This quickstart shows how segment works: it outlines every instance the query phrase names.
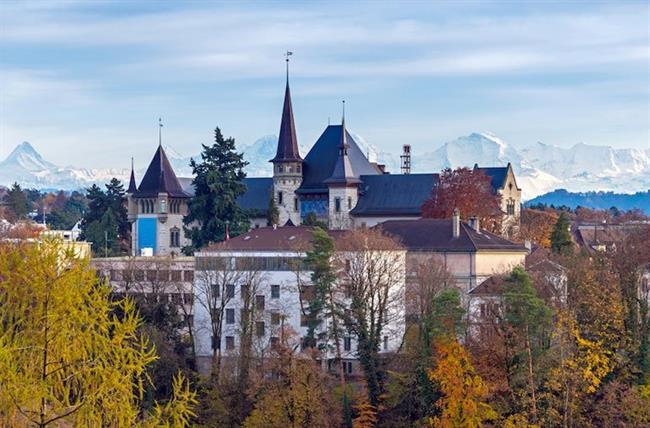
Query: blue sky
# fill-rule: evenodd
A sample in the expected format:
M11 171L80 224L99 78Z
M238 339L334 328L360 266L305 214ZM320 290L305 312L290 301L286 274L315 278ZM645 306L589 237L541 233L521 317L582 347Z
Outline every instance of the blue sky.
M125 167L133 155L140 167L147 163L157 144L157 117L164 118L164 142L183 155L196 155L217 125L244 146L264 135L278 133L284 84L284 51L292 50L291 83L300 144L311 145L329 121L340 121L340 101L346 99L346 122L351 129L382 150L398 152L403 143L411 143L415 152L431 151L444 142L475 131L490 131L519 148L540 141L565 147L580 142L618 147L650 148L650 7L648 2L441 2L232 2L22 1L0 1L0 159L24 139L31 142L46 158L56 163L93 167Z

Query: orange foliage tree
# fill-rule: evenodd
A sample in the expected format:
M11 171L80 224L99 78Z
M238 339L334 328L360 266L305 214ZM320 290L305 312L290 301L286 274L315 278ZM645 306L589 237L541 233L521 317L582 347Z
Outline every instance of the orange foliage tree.
M548 210L544 211L526 208L521 210L521 223L518 238L521 240L528 240L545 248L550 248L551 244L550 237L554 226L558 219L558 215L556 211Z
M432 190L431 197L422 205L422 216L430 218L450 218L457 207L463 217L476 216L480 220L483 227L490 231L497 233L501 233L502 212L500 206L500 196L493 191L491 184L491 180L484 172L467 168L458 168L454 170L447 168L441 172L438 183Z
M430 425L436 427L482 427L484 421L495 420L498 416L494 409L484 402L488 394L488 388L481 378L476 374L468 353L454 337L441 337L436 345L436 351L438 355L436 368L428 372L429 379L438 384L443 397L439 400L437 405L441 411L440 415L430 419Z

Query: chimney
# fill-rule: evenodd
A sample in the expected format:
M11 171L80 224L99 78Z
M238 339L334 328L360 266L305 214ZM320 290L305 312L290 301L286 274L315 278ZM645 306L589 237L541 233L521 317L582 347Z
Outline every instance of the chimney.
M479 219L475 216L473 216L469 218L469 224L472 229L477 232L480 233L480 224Z
M453 212L452 221L452 234L453 238L459 238L460 232L460 215L459 211L456 207Z
M401 173L404 174L410 174L411 170L411 146L407 144L406 144L404 145L403 146L403 153L400 157L401 161Z

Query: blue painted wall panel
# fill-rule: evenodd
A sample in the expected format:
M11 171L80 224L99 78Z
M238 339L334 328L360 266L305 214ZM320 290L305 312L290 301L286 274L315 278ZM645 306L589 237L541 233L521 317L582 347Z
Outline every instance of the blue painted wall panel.
M153 248L154 255L156 253L157 235L157 218L139 218L138 221L138 253L139 255L142 248Z

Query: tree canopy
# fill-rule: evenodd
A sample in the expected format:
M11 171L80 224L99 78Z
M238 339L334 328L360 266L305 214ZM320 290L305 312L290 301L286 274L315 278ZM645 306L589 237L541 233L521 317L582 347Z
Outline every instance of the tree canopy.
M234 137L224 138L218 126L214 132L214 143L210 145L202 145L203 149L199 163L193 158L190 162L194 176L193 184L195 189L195 195L190 199L188 215L184 219L186 235L192 240L192 249L186 249L186 252L206 246L211 242L218 242L225 239L227 226L231 238L249 230L249 222L246 212L237 204L237 198L247 190L243 181L245 174L243 168L248 164L243 158L243 154L236 152Z

